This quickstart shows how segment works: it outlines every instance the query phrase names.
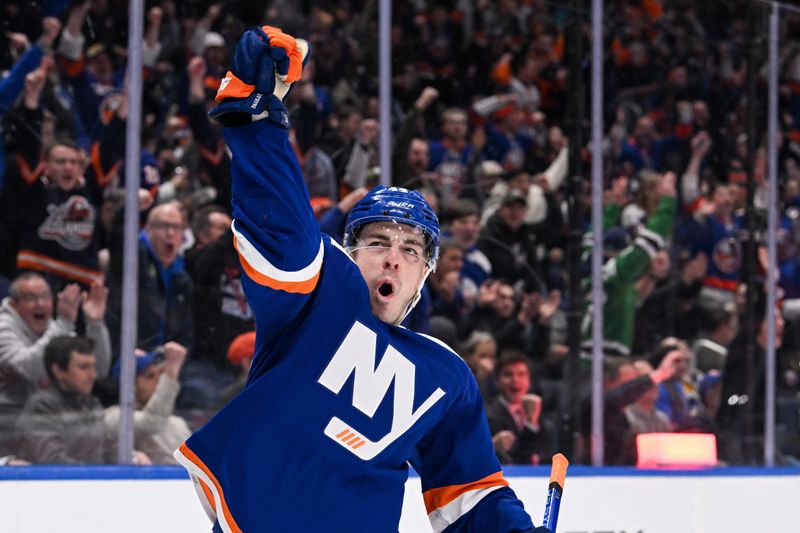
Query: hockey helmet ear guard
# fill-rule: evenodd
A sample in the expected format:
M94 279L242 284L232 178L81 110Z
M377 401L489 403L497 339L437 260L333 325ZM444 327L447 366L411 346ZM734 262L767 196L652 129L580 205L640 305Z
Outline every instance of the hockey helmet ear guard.
M343 244L349 251L360 247L358 240L360 230L367 224L378 222L388 222L411 226L419 230L425 237L425 261L430 271L434 271L438 260L440 233L438 218L421 193L398 187L377 186L351 208L346 220Z

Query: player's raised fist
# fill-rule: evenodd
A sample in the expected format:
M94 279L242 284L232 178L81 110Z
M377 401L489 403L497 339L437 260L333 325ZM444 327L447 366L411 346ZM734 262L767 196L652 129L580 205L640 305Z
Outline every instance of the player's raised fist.
M288 117L282 102L294 82L300 78L303 66L309 55L309 46L306 41L292 37L278 28L266 26L249 30L243 34L236 46L232 68L223 79L215 99L219 105L209 114L226 126L243 125L266 117L288 129Z

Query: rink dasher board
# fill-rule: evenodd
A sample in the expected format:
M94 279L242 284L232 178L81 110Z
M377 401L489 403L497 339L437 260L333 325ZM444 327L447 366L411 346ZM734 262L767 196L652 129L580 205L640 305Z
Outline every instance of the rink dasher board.
M569 470L562 502L558 533L731 533L757 531L796 533L800 522L800 507L795 502L800 489L800 468L735 468L694 471L670 470L645 470L611 467L598 469L576 465ZM77 533L108 532L110 524L118 533L139 533L143 531L197 532L210 530L209 525L184 470L177 467L72 467L0 467L0 511L3 517L3 531L10 533ZM538 524L544 507L549 471L548 467L511 467L506 469L506 477ZM415 533L430 531L420 492L420 479L413 473L407 483L400 533Z

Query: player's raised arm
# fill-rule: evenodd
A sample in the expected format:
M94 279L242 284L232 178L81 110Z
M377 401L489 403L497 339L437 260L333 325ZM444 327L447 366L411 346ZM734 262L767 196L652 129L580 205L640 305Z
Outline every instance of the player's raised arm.
M288 138L289 120L282 101L292 84L300 78L303 62L309 51L306 42L283 33L280 29L265 26L246 31L237 45L232 68L223 80L216 97L218 104L209 115L224 126L224 137L232 153L232 187L235 243L244 269L251 280L260 285L288 293L307 294L314 288L322 261L322 252L320 232L312 211L301 171Z

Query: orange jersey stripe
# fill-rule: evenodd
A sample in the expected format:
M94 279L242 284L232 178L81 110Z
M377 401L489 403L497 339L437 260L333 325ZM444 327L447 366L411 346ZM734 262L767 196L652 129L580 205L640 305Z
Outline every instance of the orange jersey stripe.
M108 172L105 172L103 168L99 142L95 142L91 148L91 165L95 173L97 183L102 187L104 187L110 183L115 177L121 165L121 161L117 161Z
M214 498L212 493L204 481L197 479L204 493L209 504L216 513L216 506Z
M738 287L738 281L734 280L726 280L721 278L713 277L708 277L704 280L703 285L732 292L736 291Z
M696 198L696 199L686 206L686 210L690 213L693 213L700 209L706 202L705 198L701 195Z
M210 75L206 75L203 81L204 86L208 91L217 92L221 85L222 80L218 77Z
M425 503L426 511L429 514L435 510L443 507L463 494L472 491L495 486L508 486L509 484L504 478L501 470L480 480L470 483L459 485L454 485L431 489L423 493L423 498Z
M510 61L500 61L494 68L491 73L491 77L499 84L505 86L509 84L511 80L512 75L510 65Z
M45 165L44 161L39 161L35 168L31 167L28 162L22 154L18 152L17 156L17 160L20 176L27 185L30 185L36 181L43 173Z
M67 59L62 56L60 58L61 67L65 74L70 77L75 77L79 75L84 68L85 60L83 54L80 59L76 61L71 60Z
M652 20L658 19L662 15L663 11L663 7L659 0L644 0L642 3L645 10L648 14Z
M218 493L221 501L223 514L228 524L234 533L242 533L242 530L238 526L232 516L224 497L223 491L216 478L197 455L183 443L179 448L182 454L205 473L212 482ZM208 489L204 485L204 492Z
M100 271L94 270L71 263L58 260L44 254L25 249L18 251L17 260L17 268L21 270L29 269L47 272L51 273L89 285L94 281L98 281L102 283L104 280L104 274Z
M223 158L224 154L224 144L222 140L220 140L214 152L208 148L198 145L200 155L213 166L218 166L221 162Z
M310 294L315 288L319 278L320 272L317 272L311 279L296 282L292 281L283 281L275 279L261 273L249 264L243 254L239 253L239 257L243 268L247 275L257 283L261 285L269 287L275 290L282 290L289 293L302 294ZM239 249L234 238L234 247Z

